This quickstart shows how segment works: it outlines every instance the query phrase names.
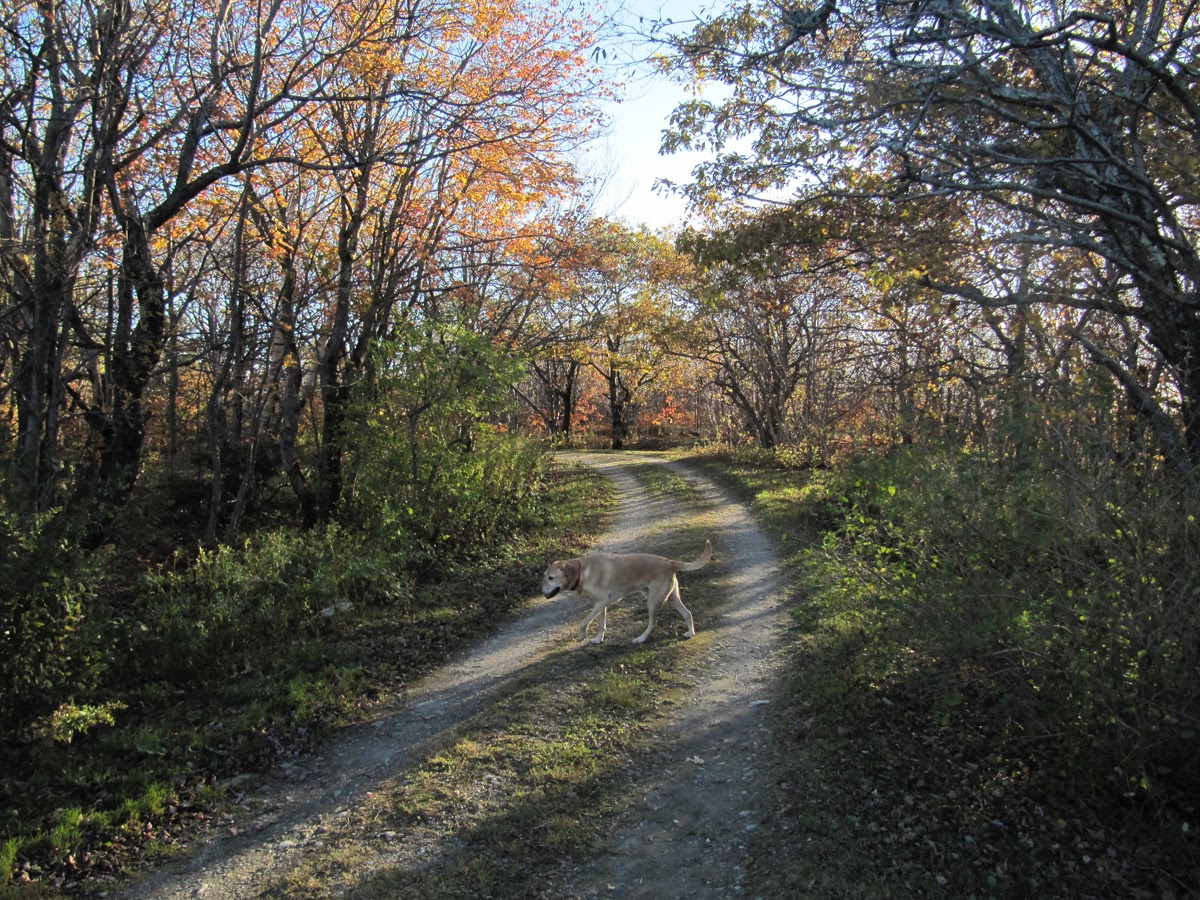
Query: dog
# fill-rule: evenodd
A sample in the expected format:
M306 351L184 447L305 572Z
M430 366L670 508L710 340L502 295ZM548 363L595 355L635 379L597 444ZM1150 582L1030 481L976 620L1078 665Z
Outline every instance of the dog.
M575 592L595 604L579 627L579 639L581 643L587 640L587 630L592 621L599 618L599 633L590 641L597 645L604 641L606 631L607 607L629 594L641 591L646 592L649 623L644 632L633 640L634 645L644 643L655 627L659 611L668 599L687 624L686 638L694 637L695 629L692 614L682 603L676 573L682 571L694 571L703 567L712 557L712 541L706 540L703 553L693 562L682 562L647 553L595 553L572 559L553 562L546 570L541 588L543 595L549 600L561 591Z

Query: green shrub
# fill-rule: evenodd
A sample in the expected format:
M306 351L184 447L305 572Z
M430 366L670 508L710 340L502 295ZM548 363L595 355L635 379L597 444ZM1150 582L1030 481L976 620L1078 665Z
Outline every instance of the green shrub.
M430 571L466 553L487 552L511 537L535 510L544 447L508 434L495 425L511 402L509 388L523 372L519 359L467 324L450 318L430 319L404 325L393 342L380 348L378 389L369 397L360 398L357 413L361 426L353 435L348 481L354 485L348 511L352 521L386 541L409 549L422 568Z
M9 734L26 729L37 719L46 716L74 695L86 693L97 684L108 660L90 618L100 589L105 558L102 553L86 553L60 532L59 523L52 515L30 526L0 511L0 631L0 731Z
M402 462L411 457L411 449L389 432L370 448L371 459L360 458L356 483L354 515L364 528L381 540L404 547L423 568L432 569L449 562L482 555L504 543L539 514L538 491L543 481L544 447L530 440L494 433L481 425L475 429L470 451L431 451L426 445L419 455L423 461L417 478Z
M191 562L180 560L176 569L150 575L143 654L155 673L176 680L208 677L250 659L269 659L276 649L318 632L331 618L350 614L358 605L404 603L409 597L405 558L333 524L323 529L304 531L280 529L255 535L236 545L204 550Z
M813 560L833 586L824 599L827 618L864 635L853 662L864 684L900 677L905 667L921 665L943 672L945 696L954 697L964 681L989 686L997 715L1007 718L1025 748L1036 746L1051 772L1072 771L1076 790L1152 800L1200 789L1200 763L1193 752L1200 706L1200 536L1194 492L1164 479L1155 484L1120 468L1067 469L1061 463L1001 468L971 453L922 449L848 469L841 487L842 519Z
M94 705L87 704L78 705L72 701L68 701L57 708L44 722L41 731L44 736L63 743L70 743L76 735L85 734L98 725L111 726L115 724L114 712L126 707L126 703L115 701Z

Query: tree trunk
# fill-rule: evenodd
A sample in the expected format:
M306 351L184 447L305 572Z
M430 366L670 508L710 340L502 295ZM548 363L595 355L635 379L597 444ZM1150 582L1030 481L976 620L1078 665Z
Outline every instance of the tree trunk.
M620 369L610 370L608 381L611 430L611 449L616 450L622 450L628 431L626 419L627 405L631 395L622 383Z
M350 388L343 380L347 345L354 270L357 259L357 244L366 209L368 168L363 174L355 201L340 229L338 246L339 268L337 293L328 335L318 366L319 391L322 403L322 425L317 467L317 514L319 521L328 522L336 511L342 492L342 458L345 440L346 406L350 397Z
M303 373L295 330L295 302L296 280L294 252L289 252L283 264L283 282L281 287L280 306L276 339L282 344L280 380L280 421L278 442L282 466L299 505L303 528L313 527L317 519L316 498L306 479L297 454L297 443L300 415L304 400L302 395Z
M30 513L41 512L54 502L53 480L58 450L57 407L62 395L60 359L62 310L67 307L74 284L74 277L37 277L30 287L30 298L25 307L29 312L29 338L24 353L19 354L13 380L18 425L14 473L18 484L22 505Z
M95 450L91 463L83 466L74 498L77 503L94 504L93 538L103 537L100 533L129 498L138 477L146 425L143 397L157 367L165 342L165 284L153 264L148 236L138 218L131 216L127 218L122 268L117 291L117 312L110 377L111 393L110 398L101 398L84 414L92 430ZM133 322L135 305L138 321Z
M565 383L560 393L561 409L560 431L565 441L569 443L572 429L575 397L575 384L579 368L581 364L575 360L568 361Z

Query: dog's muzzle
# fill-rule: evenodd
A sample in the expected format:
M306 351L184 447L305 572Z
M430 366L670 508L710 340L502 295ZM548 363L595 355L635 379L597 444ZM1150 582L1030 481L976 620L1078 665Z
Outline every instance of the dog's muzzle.
M555 586L552 591L546 592L544 590L544 596L548 599L552 598L558 594L561 590L561 586Z

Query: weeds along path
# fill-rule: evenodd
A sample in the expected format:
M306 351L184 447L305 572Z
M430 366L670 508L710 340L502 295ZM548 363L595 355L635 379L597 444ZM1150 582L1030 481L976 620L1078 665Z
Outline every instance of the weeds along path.
M645 549L691 559L710 536L716 554L707 571L682 576L682 597L695 616L699 636L686 644L669 705L614 780L623 796L608 803L594 853L577 854L535 874L539 882L516 893L527 897L719 897L741 893L752 835L766 812L770 751L766 707L784 619L777 602L781 576L771 544L740 503L688 467L651 457L602 454L571 454L614 481L619 505L602 549L624 551ZM410 873L426 872L464 851L459 824L437 822L408 830L389 828L379 802L434 755L458 741L471 721L532 685L563 693L577 689L613 660L645 625L645 603L637 596L611 611L607 644L578 646L574 635L587 606L570 596L547 601L538 596L492 637L410 689L394 708L331 739L312 758L251 786L245 802L250 812L188 853L106 895L143 898L298 896L404 896ZM679 642L682 629L669 607L650 641ZM667 477L674 488L647 488L656 475ZM497 778L489 774L478 780L481 793Z

